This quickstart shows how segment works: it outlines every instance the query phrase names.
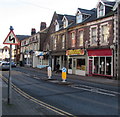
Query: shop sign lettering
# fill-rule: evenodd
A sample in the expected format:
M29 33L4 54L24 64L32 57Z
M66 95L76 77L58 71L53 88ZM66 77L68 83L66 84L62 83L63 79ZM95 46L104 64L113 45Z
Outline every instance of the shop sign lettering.
M74 50L68 50L66 51L66 55L84 55L85 53L84 54L84 49L78 49Z

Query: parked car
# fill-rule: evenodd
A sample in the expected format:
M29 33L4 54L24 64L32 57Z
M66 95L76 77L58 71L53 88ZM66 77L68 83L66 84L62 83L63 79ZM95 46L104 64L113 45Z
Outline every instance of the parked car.
M9 70L10 68L10 64L7 62L1 62L0 67L1 70Z

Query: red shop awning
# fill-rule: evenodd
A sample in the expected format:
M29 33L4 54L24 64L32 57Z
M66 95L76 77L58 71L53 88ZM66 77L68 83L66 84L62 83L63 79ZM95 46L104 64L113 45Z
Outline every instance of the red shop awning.
M88 56L112 56L112 50L110 49L102 49L98 50L88 50Z

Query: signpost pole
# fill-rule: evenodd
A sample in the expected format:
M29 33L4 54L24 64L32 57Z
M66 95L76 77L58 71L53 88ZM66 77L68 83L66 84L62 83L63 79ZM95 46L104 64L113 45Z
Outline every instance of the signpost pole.
M12 45L10 45L10 59L9 63L10 63L9 73L8 86L8 104L11 104L11 63L12 51Z
M11 69L12 55L12 45L20 45L20 43L13 31L14 30L12 26L10 26L10 31L6 38L5 39L3 43L4 44L9 44L10 46L10 52L9 50L10 58L10 62L9 60L10 65L8 66L10 66L9 70L9 74L8 85L8 104L11 104Z

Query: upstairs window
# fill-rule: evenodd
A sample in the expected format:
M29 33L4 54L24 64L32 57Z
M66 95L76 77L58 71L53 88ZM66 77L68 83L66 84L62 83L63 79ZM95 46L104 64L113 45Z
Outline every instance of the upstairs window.
M81 23L82 21L82 16L79 12L76 16L76 23Z
M83 30L81 31L79 31L79 46L83 46Z
M101 3L99 3L98 9L97 13L98 11L98 17L101 17L105 15L105 6Z
M68 25L68 21L64 15L62 22L63 20L63 26L65 29Z
M71 34L72 46L73 47L75 47L75 32L72 32Z
M95 26L93 27L91 27L90 34L90 44L94 46L95 45L97 45L97 27Z
M65 35L62 35L62 49L65 49Z
M82 14L82 19L83 21L87 19L89 16L90 15Z
M57 44L57 38L55 36L53 39L53 50L56 50Z
M55 22L55 31L58 31L59 29L59 24L57 20Z
M102 25L101 28L101 43L105 43L104 44L108 42L109 33L108 29L108 25L106 24L107 25Z
M66 28L67 27L67 23L65 19L63 22L63 27Z

